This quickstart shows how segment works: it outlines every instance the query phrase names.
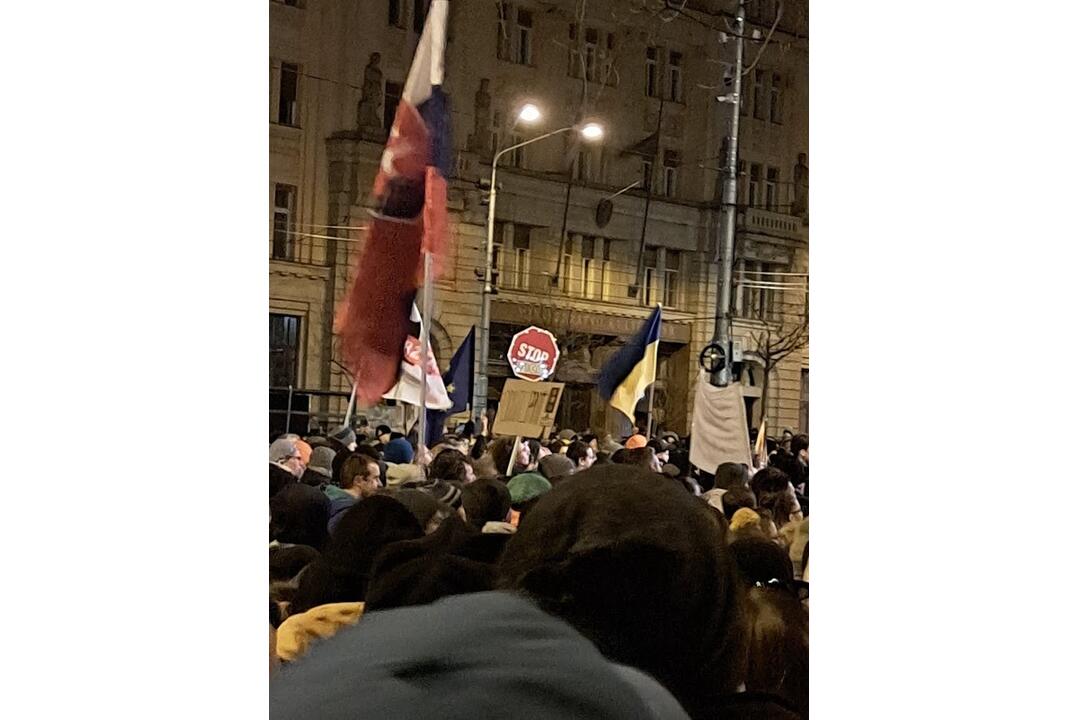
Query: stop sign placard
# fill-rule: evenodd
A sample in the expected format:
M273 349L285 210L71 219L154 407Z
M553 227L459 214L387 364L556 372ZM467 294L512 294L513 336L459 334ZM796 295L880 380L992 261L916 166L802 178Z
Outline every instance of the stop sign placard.
M521 379L536 382L545 380L553 374L559 357L559 351L555 337L551 332L534 326L530 327L515 334L512 339L506 357L514 374Z

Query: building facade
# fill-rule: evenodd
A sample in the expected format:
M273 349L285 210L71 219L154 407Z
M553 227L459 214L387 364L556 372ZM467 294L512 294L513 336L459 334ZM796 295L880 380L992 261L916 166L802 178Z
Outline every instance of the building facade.
M554 379L568 384L560 412L560 425L621 433L630 426L595 393L596 371L659 302L665 310L654 414L660 424L683 434L689 429L700 352L713 334L719 267L720 181L730 110L716 98L730 91L734 2L687 2L680 12L640 0L530 1L452 0L446 59L446 87L451 100L456 165L450 184L452 249L444 276L435 284L433 346L443 366L472 326L480 324L487 196L477 181L489 175L493 150L589 119L605 127L603 142L588 145L568 131L503 156L499 162L495 261L498 291L492 300L489 406L494 407L509 369L504 356L512 333L534 323L557 334L562 353ZM334 309L354 277L356 248L364 241L365 209L386 136L423 23L427 0L298 0L270 3L270 385L347 393L350 383L337 358L332 326ZM757 0L748 4L739 143L739 187L733 297L737 351L752 426L767 416L771 428L807 429L809 365L804 326L808 269L807 15L805 1L781 4ZM344 397L314 397L310 411L329 422L342 417ZM533 101L544 115L535 127L513 122L518 106Z

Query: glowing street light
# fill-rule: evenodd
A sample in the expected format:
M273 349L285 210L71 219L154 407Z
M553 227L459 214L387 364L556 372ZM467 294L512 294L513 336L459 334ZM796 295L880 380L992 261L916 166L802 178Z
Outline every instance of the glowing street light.
M595 141L600 139L603 137L604 133L602 126L595 122L591 122L581 127L580 132L582 138L588 141Z
M525 103L520 109L516 118L523 123L530 124L537 122L542 118L542 114L538 107L532 103Z

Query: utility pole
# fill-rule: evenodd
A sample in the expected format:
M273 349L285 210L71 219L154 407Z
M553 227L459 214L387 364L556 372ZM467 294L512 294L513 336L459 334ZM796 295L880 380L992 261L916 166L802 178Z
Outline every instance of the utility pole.
M732 273L736 216L737 186L737 150L740 114L743 61L743 40L745 13L744 3L740 2L738 6L734 32L736 42L733 86L731 95L724 96L721 100L730 103L729 132L722 190L722 222L719 229L718 245L720 266L714 333L712 343L720 345L725 359L710 372L710 383L715 386L724 387L731 381L731 317Z

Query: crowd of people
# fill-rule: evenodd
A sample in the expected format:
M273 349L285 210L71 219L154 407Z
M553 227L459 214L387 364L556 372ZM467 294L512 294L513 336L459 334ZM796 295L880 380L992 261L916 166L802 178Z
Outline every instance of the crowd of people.
M564 429L547 439L486 436L467 424L428 449L386 426L277 437L270 445L270 713L273 718L577 717L622 718L806 718L808 713L809 438L786 431L750 464L724 463L708 472L689 464L690 439L666 431L647 438L642 430L621 439Z

